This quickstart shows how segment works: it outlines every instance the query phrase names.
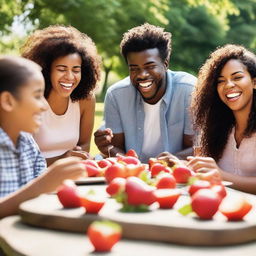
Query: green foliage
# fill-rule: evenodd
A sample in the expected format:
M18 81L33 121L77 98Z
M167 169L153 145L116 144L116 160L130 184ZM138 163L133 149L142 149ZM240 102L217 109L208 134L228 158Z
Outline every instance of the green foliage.
M88 34L95 42L99 51L103 58L103 68L106 74L104 83L103 94L105 93L108 84L109 74L114 71L120 76L126 76L128 72L126 65L119 52L119 45L122 38L122 34L131 28L146 22L153 24L162 26L172 33L173 37L172 47L173 51L171 56L170 67L175 70L183 70L196 74L198 70L209 54L212 51L218 46L227 43L232 43L241 44L253 50L256 46L256 34L255 30L256 16L256 0L148 0L146 1L136 0L35 0L0 0L0 30L2 34L7 34L11 32L10 27L13 21L13 17L19 16L22 23L26 25L32 23L35 29L44 27L54 24L60 24L71 25ZM13 39L7 41L2 39L0 45L2 52L6 49L13 50L20 41Z
M12 25L14 16L22 14L22 6L20 2L21 1L13 0L0 0L0 28L1 34L7 33L10 32L10 26Z
M176 5L172 5L168 14L169 20L168 30L172 32L172 55L170 63L172 69L179 70L185 70L192 73L196 73L198 69L212 50L217 46L223 43L223 37L225 36L225 32L220 22L207 12L206 7L201 6L197 7L189 6L183 6L179 3Z

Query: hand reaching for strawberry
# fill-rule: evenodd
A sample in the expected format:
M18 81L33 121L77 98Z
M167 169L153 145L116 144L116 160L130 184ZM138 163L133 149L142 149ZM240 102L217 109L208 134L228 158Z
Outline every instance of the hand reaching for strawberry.
M187 166L191 169L196 172L196 176L203 180L207 180L211 182L216 184L220 183L222 179L221 176L220 170L214 159L210 157L193 157L191 156L186 159L188 159Z

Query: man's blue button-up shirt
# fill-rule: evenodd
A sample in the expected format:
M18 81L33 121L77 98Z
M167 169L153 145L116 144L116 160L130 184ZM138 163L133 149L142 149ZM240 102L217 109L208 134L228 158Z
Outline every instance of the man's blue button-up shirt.
M147 162L150 157L156 157L141 154L143 144L144 132L144 112L143 99L140 94L132 84L129 77L127 77L110 87L107 92L105 100L105 107L104 111L105 127L111 128L114 134L117 133L124 133L125 139L125 150L134 149L138 154L142 162ZM180 152L183 148L183 134L192 135L193 133L189 111L192 90L196 81L195 77L185 72L177 72L169 70L167 72L167 84L166 91L163 97L160 108L160 122L162 143L163 147L159 149L159 153L166 151L173 153Z

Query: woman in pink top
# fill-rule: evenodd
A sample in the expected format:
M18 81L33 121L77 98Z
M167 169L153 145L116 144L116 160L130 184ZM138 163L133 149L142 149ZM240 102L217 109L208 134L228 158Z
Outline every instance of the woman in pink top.
M218 169L223 179L233 182L234 188L252 193L256 193L256 94L255 90L256 86L256 56L251 52L241 46L229 44L215 50L210 56L200 70L197 85L193 95L192 104L192 110L196 130L200 131L200 142L201 156L193 157L189 157L189 161L188 165L197 171L204 169Z
M97 53L96 46L90 38L73 27L69 26L54 25L41 30L36 30L27 40L21 50L22 56L36 62L42 67L42 71L45 81L45 91L44 95L48 103L48 110L44 113L41 127L34 137L47 161L48 165L58 159L71 155L79 156L87 159L90 148L90 141L94 123L95 103L94 89L100 78L100 68L101 60Z

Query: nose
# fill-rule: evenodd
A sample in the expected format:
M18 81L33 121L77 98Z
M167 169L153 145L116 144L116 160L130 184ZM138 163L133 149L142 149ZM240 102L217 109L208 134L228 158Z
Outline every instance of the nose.
M235 86L235 85L231 79L228 79L226 83L226 87L229 88L231 88Z
M67 70L65 73L65 77L67 80L71 80L74 79L74 75L72 71L73 70Z
M138 74L137 77L138 79L145 80L145 78L149 77L148 76L148 71L145 69L141 69Z

